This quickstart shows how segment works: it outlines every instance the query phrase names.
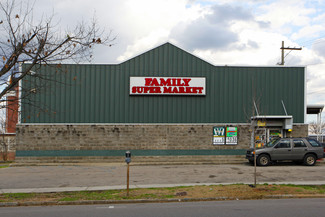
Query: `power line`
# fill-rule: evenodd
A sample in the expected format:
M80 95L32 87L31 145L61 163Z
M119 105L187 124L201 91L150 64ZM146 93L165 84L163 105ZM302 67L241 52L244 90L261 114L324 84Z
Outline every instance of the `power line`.
M312 44L312 45L319 44L325 42L325 38L320 39L316 40L317 41Z
M299 42L300 41L296 42L304 47L310 45L312 45L315 41L323 39L325 39L325 35L322 35L316 38L305 41Z
M320 65L321 65L325 64L325 63L315 63L306 65L307 66Z
M320 89L307 93L308 95L317 93L322 92L325 90L325 88L320 88Z

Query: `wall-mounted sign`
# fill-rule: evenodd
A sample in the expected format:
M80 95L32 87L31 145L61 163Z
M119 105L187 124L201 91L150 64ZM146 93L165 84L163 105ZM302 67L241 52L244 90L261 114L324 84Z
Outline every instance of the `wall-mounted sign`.
M237 145L238 141L237 132L237 127L227 127L226 130L226 144L229 145Z
M213 145L237 145L238 143L237 131L237 127L226 127L216 126L218 127L213 127Z
M213 145L224 145L225 143L225 127L213 127Z
M195 96L206 95L206 77L130 77L130 95L193 95Z
M258 127L265 127L266 125L266 121L264 121L258 120L257 123Z

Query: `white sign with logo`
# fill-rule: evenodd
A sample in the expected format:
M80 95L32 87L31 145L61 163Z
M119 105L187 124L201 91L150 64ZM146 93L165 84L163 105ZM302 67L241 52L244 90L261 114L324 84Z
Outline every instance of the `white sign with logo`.
M193 95L195 96L206 95L206 77L130 77L130 95Z
M213 127L213 145L224 145L225 143L225 127Z

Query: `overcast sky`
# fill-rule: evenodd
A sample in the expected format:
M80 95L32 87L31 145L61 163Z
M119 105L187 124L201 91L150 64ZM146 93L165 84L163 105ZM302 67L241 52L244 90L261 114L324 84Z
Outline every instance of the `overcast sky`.
M35 7L36 17L42 13L49 14L53 12L63 28L69 26L71 27L82 20L88 21L95 14L101 27L105 28L108 33L111 29L117 37L113 47L100 47L95 50L93 63L119 63L164 43L168 41L193 54L215 65L233 65L274 66L280 62L281 53L280 49L282 40L285 42L285 47L302 47L302 51L286 51L285 66L306 66L307 76L307 104L325 104L325 0L193 0L43 0L36 0Z

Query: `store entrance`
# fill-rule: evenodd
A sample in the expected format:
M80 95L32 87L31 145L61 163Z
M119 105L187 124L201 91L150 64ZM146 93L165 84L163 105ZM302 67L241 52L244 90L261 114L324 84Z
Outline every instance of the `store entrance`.
M276 138L284 138L287 136L287 132L292 130L293 120L292 116L287 116L289 115L284 116L278 115L269 115L267 116L255 116L251 117L251 128L252 132L251 137L251 147L261 148L265 146L265 144Z
M254 141L256 148L261 148L265 146L265 144L274 139L276 139L282 137L282 129L280 128L256 128L254 134Z

